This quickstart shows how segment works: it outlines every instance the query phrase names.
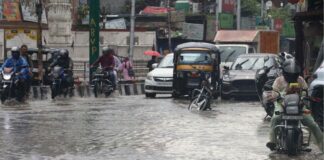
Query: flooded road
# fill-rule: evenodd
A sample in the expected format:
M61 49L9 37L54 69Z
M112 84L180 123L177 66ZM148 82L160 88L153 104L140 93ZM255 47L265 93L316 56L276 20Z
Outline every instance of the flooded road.
M217 102L213 104L213 111L191 112L187 110L188 100L177 100L167 97L148 99L141 95L139 96L127 96L104 98L80 98L40 101L32 101L25 105L11 105L7 106L1 105L0 112L0 159L81 159L98 160L96 159L139 160L163 160L168 159L191 160L282 160L290 159L303 160L318 160L323 159L316 146L312 145L313 151L309 153L304 153L296 157L289 157L270 152L264 145L268 141L269 121L262 121L265 114L257 101L240 102L236 101Z

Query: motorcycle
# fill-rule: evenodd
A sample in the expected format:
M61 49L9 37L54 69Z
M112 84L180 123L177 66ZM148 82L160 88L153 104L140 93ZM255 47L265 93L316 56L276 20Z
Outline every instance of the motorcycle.
M201 83L201 88L199 89L194 89L191 94L191 101L188 107L188 110L201 110L203 111L208 109L211 110L211 107L210 107L213 94L213 92L210 83L210 75L205 73L206 72L198 71L198 75L200 75L202 80Z
M113 71L99 71L95 73L94 73L92 81L93 92L95 97L98 97L99 94L104 94L107 98L114 90L114 86L112 80L111 82L111 77L115 75L114 74Z
M283 112L275 112L274 114L281 116L281 122L279 125L275 126L275 130L277 151L286 153L290 156L291 155L295 155L303 151L309 152L312 150L308 148L310 140L310 135L307 139L305 144L304 141L304 137L302 128L303 112L303 107L307 100L307 98L301 98L301 92L298 93L288 94L283 97L279 92L276 92L278 95L277 99L283 107Z
M16 72L15 72L13 68L4 68L1 73L0 91L1 95L1 103L4 103L7 99L16 97L17 102L18 101L22 101L24 96L25 96L25 90L21 88L25 88L21 85L24 85L18 80L20 79L16 79L16 76L20 74Z
M324 110L323 103L323 90L324 86L318 85L313 88L312 93L310 96L310 105L312 112L312 116L313 116L315 121L323 132L324 129L324 118L323 120L324 113L323 108Z
M263 107L267 114L266 117L268 116L272 117L273 116L274 108L274 98L273 100L271 89L270 89L276 78L280 76L280 74L281 74L279 70L275 70L271 71L271 68L266 68L257 71L255 79L256 84L257 94Z
M257 94L262 105L267 114L265 118L268 116L272 117L274 113L274 107L275 109L274 102L274 97L272 97L272 92L270 88L271 88L276 78L280 76L281 74L281 69L277 68L278 69L271 69L274 67L268 67L270 68L265 68L261 69L256 72L255 81L256 86ZM292 55L285 52L281 52L279 56L279 65L281 66L284 62L285 60L294 58Z
M69 94L70 98L73 94L73 86L69 85L67 79L69 78L69 74L70 70L67 70L62 67L59 66L55 66L52 70L52 72L51 72L53 80L52 79L51 92L52 92L51 95L52 99L59 95L63 95L65 97Z

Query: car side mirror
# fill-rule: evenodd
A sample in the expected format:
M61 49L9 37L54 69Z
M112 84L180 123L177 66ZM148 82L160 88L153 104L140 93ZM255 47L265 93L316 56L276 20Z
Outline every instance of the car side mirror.
M158 67L158 63L154 63L153 65L152 63L152 68L154 69Z
M229 70L229 66L224 66L224 68L223 66L224 70Z
M318 77L318 75L316 73L312 75L312 77L313 79L317 79Z

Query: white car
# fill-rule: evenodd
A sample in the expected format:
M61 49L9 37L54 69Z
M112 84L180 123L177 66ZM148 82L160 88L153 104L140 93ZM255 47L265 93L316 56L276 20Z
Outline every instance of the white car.
M309 95L312 95L313 90L315 87L316 86L324 86L324 61L323 61L318 69L315 71L313 75L315 76L313 76L314 80L311 83L309 87Z
M173 78L173 66L174 68L173 59L173 55L174 54L170 53L163 58L159 65L153 63L153 67L155 67L155 69L149 72L145 81L145 93L146 97L152 97L152 98L156 96L156 94L172 94L173 86L172 88Z

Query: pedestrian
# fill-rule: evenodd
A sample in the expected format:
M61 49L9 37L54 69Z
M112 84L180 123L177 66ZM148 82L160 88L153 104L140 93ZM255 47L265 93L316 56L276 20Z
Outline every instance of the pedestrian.
M128 57L126 57L122 63L121 68L121 69L123 76L124 80L130 81L128 80L134 80L135 78L133 67L133 66Z
M20 49L20 53L21 57L25 59L28 64L29 68L28 77L26 80L26 97L24 98L28 98L29 96L31 86L32 82L33 72L32 73L33 69L33 64L32 60L29 55L28 52L28 48L26 44L22 44L24 45L21 45Z
M116 76L115 80L115 84L118 84L118 79L119 75L118 77L118 72L120 68L121 64L121 62L117 54L116 53L116 52L113 53L115 65L114 69L114 73L113 71L115 78Z
M148 60L147 66L149 69L149 71L152 71L154 69L152 65L155 63L157 63L156 58L156 56L152 56L151 60L149 62Z

